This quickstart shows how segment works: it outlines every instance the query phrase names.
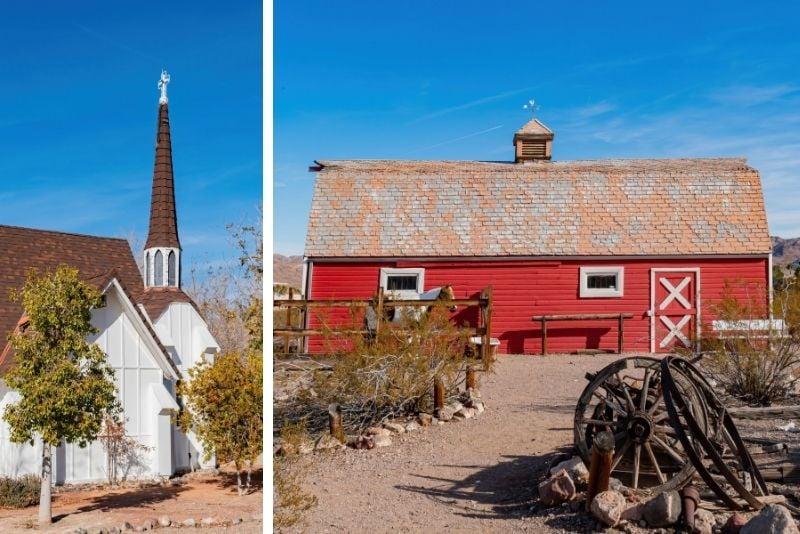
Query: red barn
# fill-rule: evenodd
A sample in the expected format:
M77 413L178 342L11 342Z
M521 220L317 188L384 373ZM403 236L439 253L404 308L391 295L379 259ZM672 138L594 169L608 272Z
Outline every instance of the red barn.
M553 133L535 118L514 135L515 162L443 161L319 161L305 248L304 293L311 299L369 298L379 289L418 292L451 283L458 299L473 296L486 286L493 286L494 310L491 335L500 340L500 353L539 353L542 349L541 327L531 316L573 314L632 313L624 323L625 350L661 352L692 343L700 326L712 318L708 305L720 298L726 281L743 281L762 288L766 305L771 281L771 247L759 174L740 158L576 161L549 161ZM582 349L614 350L618 346L616 320L548 322L548 351L567 352ZM309 350L320 349L313 339Z

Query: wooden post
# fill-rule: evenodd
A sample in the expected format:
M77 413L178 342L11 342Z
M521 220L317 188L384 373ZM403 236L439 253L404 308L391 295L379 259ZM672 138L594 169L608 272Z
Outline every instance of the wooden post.
M622 354L623 350L623 331L624 317L621 313L618 320L618 354Z
M330 404L328 409L329 415L329 424L330 434L341 443L345 443L344 428L343 430L341 407L337 404Z
M444 406L444 387L442 382L439 377L434 377L434 414L438 417L440 411Z
M466 382L465 386L469 391L469 389L476 390L476 374L475 369L472 365L468 365L466 371Z
M486 348L487 362L493 361L493 356L491 342L492 315L493 311L493 288L490 284L486 289L486 293L488 301L486 305L486 313L484 343Z
M544 315L541 319L541 325L542 347L542 355L547 355L547 331L546 318Z
M294 308L291 306L289 306L286 311L287 323L287 328L291 329L294 328L293 322L294 314ZM284 335L284 353L290 353L290 347L291 339L289 335ZM289 287L288 292L288 296L289 300L293 300L294 292L292 287Z
M604 431L598 433L594 438L592 450L588 487L586 499L586 510L589 511L593 499L597 494L608 490L613 456L615 441L612 431Z
M375 336L376 340L377 340L380 329L381 324L384 319L383 313L384 293L383 287L379 287L377 299L377 303L376 314L377 318L375 330Z

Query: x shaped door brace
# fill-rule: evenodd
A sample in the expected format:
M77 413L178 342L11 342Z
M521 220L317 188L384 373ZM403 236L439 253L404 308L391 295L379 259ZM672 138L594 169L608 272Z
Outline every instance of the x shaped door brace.
M661 278L660 282L669 293L659 306L659 310L663 310L674 300L676 300L687 309L691 309L691 303L683 296L682 291L691 281L691 276L686 276L677 286L673 286L667 278Z

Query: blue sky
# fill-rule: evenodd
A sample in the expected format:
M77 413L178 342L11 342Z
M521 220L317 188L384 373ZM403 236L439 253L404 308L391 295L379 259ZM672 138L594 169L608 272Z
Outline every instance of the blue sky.
M121 237L135 236L141 246L147 233L159 93L157 83L162 67L170 71L169 98L179 229L184 252L183 270L186 280L192 265L202 269L236 257L225 224L255 220L262 193L262 7L260 1L202 2L157 2L113 3L96 1L55 1L6 3L0 21L0 172L0 224Z
M541 106L536 115L555 131L554 159L745 156L761 173L771 234L786 237L800 237L800 38L797 33L800 5L787 2L767 9L750 2L672 2L665 4L634 2L509 2L450 1L388 3L276 0L274 12L274 251L286 254L302 254L314 175L307 170L314 160L362 158L512 160L512 136L531 115L521 107L531 97Z

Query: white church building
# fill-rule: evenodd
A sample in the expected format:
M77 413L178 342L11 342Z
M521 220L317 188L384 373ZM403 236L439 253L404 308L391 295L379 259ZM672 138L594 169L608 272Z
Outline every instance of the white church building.
M14 364L14 354L6 340L8 333L25 326L25 314L19 303L9 301L9 289L21 289L27 273L32 267L43 273L65 263L78 269L82 278L98 287L104 295L105 307L94 310L92 323L99 331L91 340L103 350L114 370L117 391L124 411L127 435L134 438L142 445L137 456L122 467L127 478L150 478L169 475L191 468L204 467L202 447L194 435L181 432L174 423L179 407L175 392L177 383L188 378L187 371L203 357L211 359L219 348L193 301L181 288L181 247L178 234L167 96L168 75L162 73L148 238L144 250L144 281L126 240L0 225L0 350L0 415L19 398L16 392L8 389L2 378ZM106 480L107 458L102 444L97 441L84 448L71 444L62 444L53 451L53 481L57 484ZM41 443L20 445L11 443L8 425L0 418L0 476L16 476L41 472Z

